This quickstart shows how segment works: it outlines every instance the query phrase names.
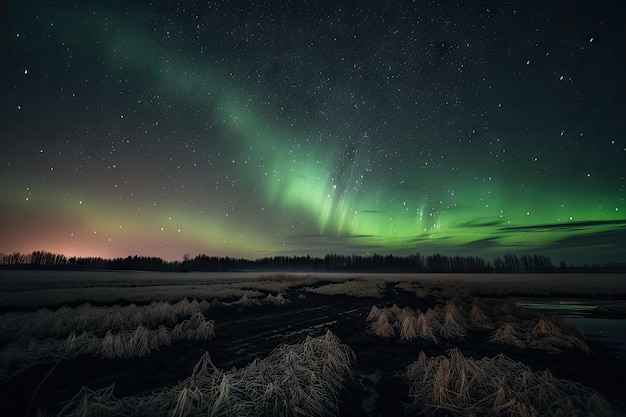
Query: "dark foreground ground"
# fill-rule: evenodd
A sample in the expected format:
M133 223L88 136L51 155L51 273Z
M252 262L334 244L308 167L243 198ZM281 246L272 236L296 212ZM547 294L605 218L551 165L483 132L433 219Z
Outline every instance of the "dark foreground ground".
M300 289L293 287L284 295L290 302L283 306L262 305L245 308L219 307L209 310L207 316L216 322L216 337L206 342L178 341L146 357L131 359L105 359L89 356L61 361L48 376L53 364L34 366L0 385L0 402L3 416L24 416L31 398L36 390L30 414L38 407L53 416L60 408L59 404L75 395L83 385L95 390L115 383L115 397L145 393L175 384L190 375L193 367L205 351L209 352L215 365L222 369L245 366L256 358L263 358L280 344L301 342L308 335L317 336L329 329L354 350L357 362L355 378L347 384L339 405L339 416L405 416L405 405L410 401L408 396L409 386L403 378L403 372L422 350L429 356L444 355L448 349L459 347L463 354L477 359L502 353L536 370L548 369L558 378L573 380L598 391L611 402L619 414L625 415L623 379L626 374L626 361L614 347L597 338L588 340L593 354L570 350L558 355L551 355L543 351L517 348L488 343L489 331L471 333L463 340L444 340L437 346L424 340L402 341L397 337L382 339L367 332L366 318L373 305L419 308L423 311L445 301L433 297L417 298L415 294L387 286L383 298L355 297L306 293L306 299L299 298ZM483 298L484 303L505 303L507 299Z

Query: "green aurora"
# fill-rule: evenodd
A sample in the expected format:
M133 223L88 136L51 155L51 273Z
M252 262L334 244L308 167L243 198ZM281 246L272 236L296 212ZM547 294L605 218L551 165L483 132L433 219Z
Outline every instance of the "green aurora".
M355 87L353 92L338 79L331 83L338 92L317 100L309 90L314 83L292 68L294 81L271 82L253 74L257 62L251 55L229 60L221 49L213 54L156 36L140 11L136 20L103 11L92 15L86 11L63 11L37 20L39 30L51 45L27 43L23 34L29 13L12 25L12 44L54 50L89 50L88 57L64 77L50 60L50 71L28 70L28 78L43 76L54 89L41 92L41 84L22 81L3 112L13 118L2 130L6 150L1 171L3 235L0 252L46 250L80 255L123 256L136 253L177 259L187 252L252 257L281 254L442 252L494 256L509 252L540 252L569 262L625 259L626 216L624 168L626 164L623 125L607 127L590 118L585 126L575 122L578 112L562 110L547 120L536 120L542 129L519 129L526 122L518 112L543 102L539 96L528 103L512 93L483 105L490 118L481 124L460 113L474 102L447 112L433 110L433 117L402 109L418 98L400 98L396 108L375 108L360 120L354 104L376 101ZM43 117L57 99L45 101L60 88L65 96L81 85L84 99ZM468 98L462 82L449 82L448 89ZM11 80L25 74L19 62L8 69ZM443 76L420 88L433 89L447 80ZM109 80L95 87L77 77ZM76 112L75 108L101 108L96 115ZM461 118L453 127L443 127L444 119ZM504 88L510 80L495 80L493 89ZM118 94L106 91L109 82L125 94ZM337 101L332 117L324 108ZM33 88L34 94L18 93Z

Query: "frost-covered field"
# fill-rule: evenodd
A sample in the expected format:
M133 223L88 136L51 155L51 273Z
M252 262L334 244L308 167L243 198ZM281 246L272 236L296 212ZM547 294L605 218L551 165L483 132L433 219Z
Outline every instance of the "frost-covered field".
M448 415L623 415L619 375L626 373L626 355L613 340L593 327L581 329L576 320L625 322L626 276L614 274L482 275L185 273L115 272L57 272L1 271L0 276L0 378L3 408L11 415L113 416L124 415L185 416L206 415Z

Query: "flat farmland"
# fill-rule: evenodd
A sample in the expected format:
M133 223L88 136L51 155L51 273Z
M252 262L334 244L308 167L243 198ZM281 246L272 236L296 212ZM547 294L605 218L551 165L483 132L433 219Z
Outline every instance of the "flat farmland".
M206 273L164 274L143 272L2 272L0 276L0 376L3 406L12 415L65 415L69 416L134 415L339 415L343 416L420 415L549 415L577 412L600 415L623 415L621 375L626 372L622 327L626 314L626 278L622 275L564 275L312 274Z

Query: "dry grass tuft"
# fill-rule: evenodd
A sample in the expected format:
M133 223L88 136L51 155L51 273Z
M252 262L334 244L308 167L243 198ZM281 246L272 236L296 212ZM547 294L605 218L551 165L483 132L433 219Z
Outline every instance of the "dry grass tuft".
M517 332L512 324L508 323L505 323L497 329L488 340L488 342L509 345L516 346L520 348L526 348L526 344L519 338Z
M416 325L418 329L418 334L420 338L432 341L435 345L439 345L439 338L435 335L439 331L440 325L433 310L429 309L425 314L419 312Z
M151 329L143 325L139 325L133 330L125 330L119 331L108 329L104 335L100 337L91 332L84 331L80 333L72 332L64 339L45 338L47 339L22 338L6 345L0 351L0 380L7 380L26 369L39 364L54 362L62 358L73 358L86 354L98 354L106 358L128 358L145 356L165 345L170 345L173 340L185 339L190 340L209 340L215 336L215 325L213 320L207 320L202 312L198 311L189 318L174 326L171 330L162 325L155 329ZM196 307L191 307L191 311L195 311Z
M42 309L32 312L8 312L0 315L0 339L9 340L18 337L28 337L38 339L66 337L72 333L88 332L92 334L103 336L107 331L118 332L133 330L140 326L152 329L165 325L170 327L175 325L181 320L200 312L206 312L211 305L206 301L190 300L185 298L174 304L162 301L155 301L149 304L140 306L133 304L125 306L114 305L109 307L97 307L87 303L74 308L63 306L56 310Z
M263 360L256 360L244 368L221 371L214 366L208 354L204 354L193 370L192 375L175 386L144 396L134 396L118 399L113 396L113 386L95 392L84 388L62 408L59 416L77 416L86 417L106 415L147 415L156 417L187 416L228 416L232 415L247 416L275 415L286 416L320 416L336 414L338 395L345 381L352 376L355 358L351 349L329 331L323 336L315 338L307 337L301 344L280 346Z
M376 320L371 323L368 329L369 332L383 338L391 337L395 336L396 331L393 322L393 314L387 309L383 309L378 316Z
M371 321L376 320L379 318L382 310L375 305L373 305L366 319L366 321Z
M394 321L398 320L402 311L402 309L395 303L390 307L385 310L388 311L390 315L390 319Z
M540 318L533 327L532 323L526 325L533 328L528 333L528 343L529 347L546 350L554 354L562 352L562 349L578 349L588 353L593 353L586 341L586 337L580 328L574 324L563 319L552 318Z
M417 338L419 335L418 319L416 314L411 310L407 308L403 308L399 318L399 333L401 340L405 340L409 341Z
M214 320L207 320L202 312L198 312L188 319L180 323L173 328L171 335L173 339L203 340L207 340L215 336L214 327L215 329Z
M545 350L552 354L556 354L560 353L565 349L577 349L587 353L593 353L586 341L586 337L580 328L574 324L566 320L553 317L547 317L545 318L539 318L536 322L532 320L525 320L520 322L510 323L505 323L496 330L488 341L492 343L506 344L522 348L530 347L529 348Z
M399 336L400 340L409 341L421 338L438 345L441 339L461 339L467 336L468 331L481 331L493 329L494 323L475 300L466 314L460 303L448 300L445 305L438 305L423 312L399 307L395 304L390 307L372 307L366 319L368 323L368 332L384 338ZM548 317L529 319L528 313L521 312L522 320L515 316L507 316L507 321L498 321L498 326L488 338L488 342L514 346L522 349L529 348L545 350L555 355L566 349L576 349L588 353L592 352L581 329L569 321L556 317Z
M483 311L477 304L473 304L469 312L470 322L470 326L477 329L484 329L486 330L493 329L493 324L491 320Z
M456 304L449 300L446 304L443 311L443 323L440 330L443 337L448 338L462 338L466 335L467 319L464 313Z
M384 282L380 282L369 280L352 279L347 281L322 285L317 287L307 287L306 291L318 294L327 295L344 295L356 297L363 297L382 298L382 293L386 285Z
M395 304L388 308L379 308L374 305L366 319L370 323L368 327L369 332L381 337L392 337L398 334L401 340L409 341L420 338L438 344L441 338L462 338L466 336L469 320L466 314L453 301L448 301L445 306L437 306L433 309L429 309L424 313L418 310L414 311L407 308L400 308Z
M556 379L549 371L535 372L521 363L514 361L503 355L478 360L467 358L457 349L451 349L447 355L429 358L422 351L417 360L408 366L405 375L410 384L409 396L414 400L408 407L410 411L424 413L428 411L434 413L438 410L443 410L458 416L494 415L503 416L530 416L549 415L553 416L590 415L601 417L614 415L610 404L597 392L573 381Z
M249 307L261 305L261 303L257 298L249 297L247 293L244 293L240 299L230 304L232 306L237 306L245 308L249 308Z
M281 306L286 304L290 302L281 294L283 293L277 293L276 297L270 293L270 295L269 293L265 299L265 303Z
M83 386L81 390L71 399L66 404L58 414L58 416L76 417L101 416L107 416L112 415L111 411L120 402L113 396L114 384L99 390L92 390Z

